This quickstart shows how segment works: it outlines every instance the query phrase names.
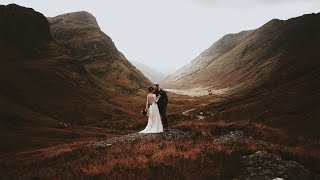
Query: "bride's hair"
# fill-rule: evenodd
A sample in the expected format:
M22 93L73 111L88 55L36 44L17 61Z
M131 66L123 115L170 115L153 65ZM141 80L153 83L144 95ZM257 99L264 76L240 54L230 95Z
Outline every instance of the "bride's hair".
M154 87L149 87L148 90L150 92L152 92L153 88Z

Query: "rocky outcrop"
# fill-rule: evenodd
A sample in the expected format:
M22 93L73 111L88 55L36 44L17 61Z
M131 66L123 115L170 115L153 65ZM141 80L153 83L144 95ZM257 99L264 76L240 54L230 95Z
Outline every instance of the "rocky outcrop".
M283 159L279 156L265 151L258 151L251 155L243 157L244 166L244 170L240 179L297 179L319 179L320 176L310 172L310 171L305 169L302 165L296 162L292 161L287 161Z
M55 42L66 49L71 55L79 60L89 71L92 74L102 81L106 87L128 91L130 94L134 94L140 90L145 90L151 83L147 78L128 61L122 53L118 51L111 38L102 32L94 16L87 12L75 12L61 15L48 19L50 23L51 31L52 36Z
M103 147L111 146L112 144L117 143L129 141L138 141L146 139L144 138L151 139L156 139L169 140L178 139L191 138L195 136L195 134L191 132L183 131L175 129L169 129L169 131L160 133L148 134L138 133L134 133L106 140L95 143L94 146Z
M257 151L253 154L242 156L241 163L242 161L242 169L238 172L241 172L238 178L241 179L300 179L319 179L320 176L312 172L307 169L301 164L295 161L286 160L279 155L272 153L268 152L265 148L261 148L261 150ZM214 144L218 146L228 145L234 145L238 143L244 143L248 145L254 146L258 146L266 143L266 141L261 139L257 137L252 137L243 131L238 130L236 131L227 133L227 134L220 136L213 141Z

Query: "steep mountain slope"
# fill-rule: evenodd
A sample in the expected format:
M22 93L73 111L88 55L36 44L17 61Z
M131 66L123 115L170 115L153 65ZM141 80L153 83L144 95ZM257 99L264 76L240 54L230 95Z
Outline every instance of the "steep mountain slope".
M163 86L174 89L183 89L200 87L219 88L232 88L242 83L242 88L253 87L265 82L276 83L285 82L293 76L307 72L319 63L314 57L319 46L316 42L318 37L316 30L317 26L313 24L319 22L319 15L311 14L299 18L291 19L286 21L276 20L272 20L257 30L242 32L237 34L225 36L204 52L191 63L169 77L164 81ZM274 73L278 75L278 79L273 77Z
M169 76L163 81L162 86L167 88L174 89L185 89L203 87L209 87L215 85L212 78L213 77L218 78L212 74L221 70L217 66L221 65L221 58L225 55L230 51L234 49L237 45L245 40L253 31L244 31L237 34L229 34L223 37L202 53L195 59L191 63Z
M53 42L50 33L49 23L43 15L32 10L12 4L0 7L14 13L6 16L1 16L1 57L1 94L12 101L19 105L30 109L36 112L40 112L53 118L68 122L93 120L111 118L112 108L108 109L107 103L114 92L106 88L93 76L86 69L78 60L71 57L60 47Z
M135 61L131 61L132 64L139 70L148 78L154 83L160 83L165 77L165 75L163 73L159 72L158 71L151 68L139 62Z
M125 102L131 99L135 102L139 102L139 98L132 98L126 94L122 97L114 91L118 86L108 86L93 75L82 65L80 60L75 57L71 57L69 53L63 48L55 43L51 37L49 24L46 17L30 8L26 8L13 4L6 6L1 6L0 27L0 106L0 141L5 143L1 143L0 152L13 152L17 150L44 147L74 139L81 136L79 133L75 133L72 128L78 125L91 125L101 121L108 121L122 115L133 114L128 108L124 109L121 103L115 103L113 98L121 98ZM135 90L149 81L138 71L133 68L125 69L132 66L124 59L113 59L111 65L117 67L108 69L109 75L114 79L109 83L121 84L121 87ZM118 52L113 49L104 49L104 53ZM122 78L121 69L127 77L130 75L129 79ZM119 75L119 79L113 76ZM81 52L86 53L83 49Z
M52 37L56 43L63 47L74 57L80 60L80 61L91 73L102 81L106 87L116 89L125 90L131 93L144 89L152 83L138 70L128 61L122 53L118 51L111 39L111 38L101 31L94 16L86 12L75 12L61 15L52 18L48 18L50 25Z
M316 130L320 128L319 116L320 108L320 85L319 81L320 73L320 14L310 14L284 21L280 20L272 20L260 28L250 32L245 37L242 33L235 35L241 40L232 47L233 41L225 41L224 39L230 35L223 38L201 55L190 65L186 67L167 79L163 86L173 88L183 88L206 87L215 89L222 88L228 88L231 90L222 97L206 107L200 108L197 112L207 112L211 119L238 120L248 119L257 122L262 122L277 127L283 128L293 133L297 133L301 135L311 135L320 136L319 132ZM219 54L220 47L216 45L224 41L230 49L225 54ZM212 53L218 57L211 57L203 56ZM193 73L194 66L198 68L199 72Z

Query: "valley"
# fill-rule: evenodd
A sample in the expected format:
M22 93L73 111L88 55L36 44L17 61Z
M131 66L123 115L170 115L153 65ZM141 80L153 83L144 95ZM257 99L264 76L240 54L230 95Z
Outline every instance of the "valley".
M286 20L273 19L257 29L226 35L212 45L189 64L163 80L160 84L168 93L169 101L167 112L169 123L169 131L157 134L137 134L146 124L148 118L139 113L145 108L147 89L153 83L121 53L108 35L102 32L96 19L92 14L83 11L63 14L55 17L47 17L32 9L13 4L5 6L0 5L0 9L15 10L13 15L0 16L0 81L1 85L0 90L0 179L88 179L92 178L105 179L167 178L172 179L234 179L272 179L276 178L293 179L319 179L320 153L319 131L320 105L320 60L320 14L309 14Z

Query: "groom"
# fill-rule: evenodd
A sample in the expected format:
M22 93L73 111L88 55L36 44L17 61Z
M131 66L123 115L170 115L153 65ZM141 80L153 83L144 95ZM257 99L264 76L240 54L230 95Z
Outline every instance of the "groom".
M168 125L166 113L166 110L168 102L168 98L166 92L162 89L160 89L159 84L156 84L152 87L154 87L156 91L155 92L155 93L157 97L160 93L161 96L158 101L158 106L161 117L162 122L164 127L164 131L168 131Z

